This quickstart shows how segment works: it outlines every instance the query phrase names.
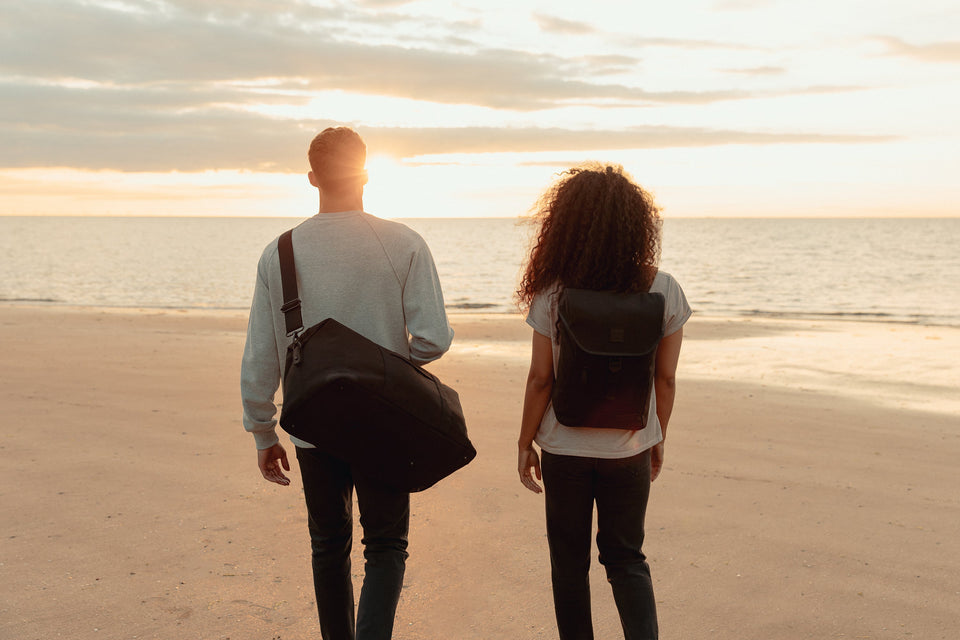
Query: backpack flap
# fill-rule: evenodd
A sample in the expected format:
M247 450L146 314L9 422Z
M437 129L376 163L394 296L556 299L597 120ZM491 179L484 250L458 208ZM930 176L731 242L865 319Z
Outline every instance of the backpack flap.
M559 323L559 358L552 395L554 410L558 420L566 426L631 429L640 429L646 426L657 347L662 336L665 299L661 293L620 293L566 288L561 294L558 307Z
M561 324L565 326L578 347L588 354L599 355L641 356L649 353L656 348L663 334L664 296L659 293L621 293L575 289L565 289L560 298L558 311Z

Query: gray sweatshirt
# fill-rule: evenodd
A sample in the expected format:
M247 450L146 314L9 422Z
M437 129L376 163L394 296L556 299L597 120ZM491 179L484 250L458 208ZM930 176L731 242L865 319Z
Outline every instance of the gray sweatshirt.
M436 265L425 242L417 233L400 223L384 220L360 211L320 213L295 227L292 237L304 328L331 317L380 345L408 357L419 365L436 359L448 350L454 335L446 316ZM278 443L275 395L281 381L282 370L289 342L281 309L283 298L276 238L267 245L260 258L241 368L241 388L244 429L253 433L258 450ZM296 438L290 438L297 447L313 446Z

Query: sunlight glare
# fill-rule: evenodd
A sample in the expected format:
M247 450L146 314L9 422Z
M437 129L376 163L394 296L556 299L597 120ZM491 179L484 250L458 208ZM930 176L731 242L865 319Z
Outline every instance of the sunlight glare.
M418 184L420 177L414 168L410 167L390 156L381 154L376 154L367 158L366 166L369 179L364 191L364 200L365 210L381 217L396 218L423 217L421 201L417 194L421 192L422 185Z

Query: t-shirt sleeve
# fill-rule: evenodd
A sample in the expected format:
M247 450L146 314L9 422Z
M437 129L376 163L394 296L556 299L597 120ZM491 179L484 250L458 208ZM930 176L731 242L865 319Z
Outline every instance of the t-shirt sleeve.
M664 293L665 298L664 331L665 336L671 335L677 331L685 324L692 314L692 310L679 283L671 276L668 275L666 289Z
M531 304L526 320L527 324L531 326L534 330L543 335L552 338L554 337L555 324L552 315L550 302L551 298L549 294L542 292L535 297Z

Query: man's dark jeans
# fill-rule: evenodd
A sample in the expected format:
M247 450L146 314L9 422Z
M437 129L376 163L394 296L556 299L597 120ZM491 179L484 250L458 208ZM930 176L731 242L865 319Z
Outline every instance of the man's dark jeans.
M353 474L348 463L315 450L297 447L297 452L305 493L312 550L312 566L321 633L324 640L388 640L392 637L395 614L403 583L409 522L409 494L389 491ZM363 535L365 571L355 622L353 586L351 576L351 558L353 514L352 499L355 486Z
M545 490L546 516L556 617L561 640L593 640L593 634L588 570L590 565L593 506L596 501L598 517L597 543L600 563L604 565L611 586L626 640L655 640L658 636L655 601L649 567L641 550L644 538L644 520L650 489L650 450L629 458L603 459L556 455L542 451L542 473Z

